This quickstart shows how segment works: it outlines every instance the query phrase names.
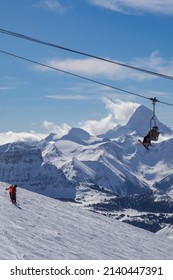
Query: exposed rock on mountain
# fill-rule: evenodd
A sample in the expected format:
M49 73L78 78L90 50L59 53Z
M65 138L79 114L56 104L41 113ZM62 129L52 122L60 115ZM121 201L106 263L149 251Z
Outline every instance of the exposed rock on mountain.
M58 170L56 166L48 162L44 162L41 154L41 150L35 146L31 144L24 142L17 142L0 146L0 175L1 181L7 182L10 184L16 184L20 186L37 192L43 194L56 198L67 198L74 199L75 195L75 188L70 181L66 178L61 170Z

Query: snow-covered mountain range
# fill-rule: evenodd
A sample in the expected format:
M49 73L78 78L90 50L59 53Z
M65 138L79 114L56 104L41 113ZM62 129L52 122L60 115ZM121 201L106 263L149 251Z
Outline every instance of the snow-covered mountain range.
M129 196L128 201L129 208L132 207L131 203L133 200L133 208L137 205L134 201L134 197L139 196L139 200L142 201L146 199L145 195L154 192L154 195L147 197L147 201L167 201L171 207L165 208L169 213L172 211L173 187L173 177L172 173L173 165L172 149L173 143L173 131L158 120L157 125L162 133L158 141L153 143L148 152L138 141L147 134L150 128L150 119L152 115L152 111L143 106L139 106L129 120L126 125L116 128L102 135L94 136L80 128L72 128L67 135L60 137L54 133L50 134L46 138L39 142L32 143L22 142L16 142L5 144L0 147L0 180L9 184L14 183L26 189L55 198L76 200L85 206L95 205L95 210L105 209L110 212L107 205L117 210L117 206L110 206L117 204L124 210L124 201L119 198ZM100 207L99 203L108 204ZM162 220L161 228L165 225ZM158 209L158 203L154 210ZM168 221L171 222L173 217Z
M84 130L76 128L72 128L69 133L61 138L53 135L42 141L38 144L42 151L42 155L45 162L51 163L59 169L61 169L67 178L76 185L80 183L92 183L111 191L119 195L126 195L138 193L145 193L150 189L157 186L157 184L166 178L171 178L173 165L172 150L173 140L173 131L157 120L157 125L164 134L160 135L161 140L152 144L150 151L146 151L142 145L137 141L146 135L150 128L150 119L152 115L152 111L143 106L138 107L125 126L119 127L112 131L109 131L104 135L96 137L91 136ZM171 187L169 187L169 193L171 193ZM168 137L165 135L172 135Z

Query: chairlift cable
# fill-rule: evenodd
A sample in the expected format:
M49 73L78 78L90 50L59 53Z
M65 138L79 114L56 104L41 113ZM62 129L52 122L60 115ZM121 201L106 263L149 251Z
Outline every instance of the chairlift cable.
M111 60L87 53L80 51L79 51L65 47L52 43L41 40L25 35L7 30L3 29L0 29L0 33L1 33L12 36L17 37L21 39L28 40L37 43L45 45L56 48L62 49L62 50L74 53L85 56L93 58L117 65L128 68L145 73L147 74L156 76L162 78L173 80L173 76L165 75L167 74L160 73L142 68L135 66Z
M12 56L16 58L30 62L47 68L61 72L79 78L95 83L100 85L114 89L130 94L143 98L151 100L147 97L140 94L135 93L131 91L126 90L115 86L109 85L105 83L88 78L74 73L57 68L40 62L26 58L26 57L21 56L11 53L1 50L0 51L0 52L7 55Z
M97 84L113 89L129 94L143 98L151 101L156 103L157 102L161 103L166 105L173 106L173 104L164 102L157 99L156 97L152 98L147 97L141 94L135 93L131 91L127 90L114 86L89 78L83 76L67 71L51 66L34 60L32 60L28 58L21 56L20 56L16 54L5 51L0 49L0 53L20 59L26 61L51 69L57 71L73 76L90 82Z

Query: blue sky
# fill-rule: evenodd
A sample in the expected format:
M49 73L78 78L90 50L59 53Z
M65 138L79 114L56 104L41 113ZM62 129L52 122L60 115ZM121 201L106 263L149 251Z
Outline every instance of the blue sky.
M116 0L24 0L13 1L7 0L0 0L1 9L0 28L19 33L38 39L72 49L143 68L168 75L173 76L173 0L124 0L120 1ZM117 123L124 124L139 103L152 108L151 101L108 88L74 77L55 71L0 53L0 132L31 132L47 134L52 131L62 133L66 131L71 127L83 127L93 134L98 134L114 127ZM159 78L129 69L84 56L17 38L0 33L0 49L33 60L92 79L143 95L147 97L156 97L161 101L173 103L173 81ZM173 128L173 107L157 103L156 108L156 114L160 121Z

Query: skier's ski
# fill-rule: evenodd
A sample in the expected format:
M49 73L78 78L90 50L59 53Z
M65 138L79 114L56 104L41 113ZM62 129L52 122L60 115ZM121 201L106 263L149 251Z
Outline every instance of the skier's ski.
M139 143L141 143L143 147L144 147L148 150L150 149L145 145L143 143L140 139L138 139Z
M17 203L12 203L13 205L20 209L22 209L20 205Z

